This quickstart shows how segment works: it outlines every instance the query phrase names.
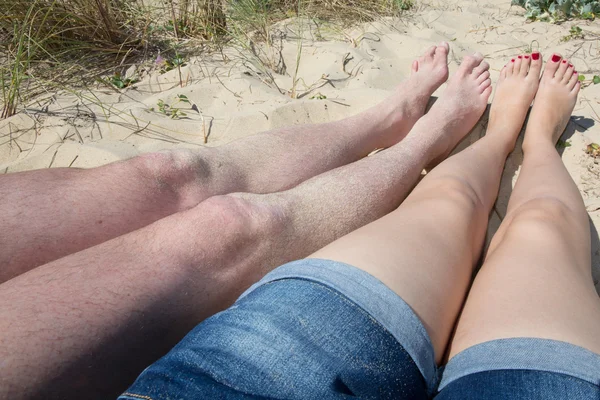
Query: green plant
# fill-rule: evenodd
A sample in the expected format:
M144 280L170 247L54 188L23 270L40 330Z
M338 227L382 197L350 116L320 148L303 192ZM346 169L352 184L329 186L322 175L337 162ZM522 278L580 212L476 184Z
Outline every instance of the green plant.
M568 141L558 140L556 148L562 149L567 148L572 146L572 144Z
M179 119L188 115L180 108L175 106L179 103L183 103L192 105L187 96L180 94L176 96L176 103L173 105L168 104L161 99L159 99L157 103L158 111L159 112L173 119ZM190 108L197 110L197 108L195 105ZM154 111L154 109L152 108L149 110Z
M120 89L126 88L138 82L140 80L136 78L132 78L134 79L124 77L119 73L118 72L109 78L109 82L117 88Z
M30 56L27 52L28 37L24 31L26 24L20 26L15 23L14 32L15 44L7 49L12 53L9 62L2 66L0 73L0 77L2 88L2 98L3 102L1 118L6 118L15 114L20 92L21 84L27 77L25 72L28 68L30 63ZM26 21L32 16L28 13Z
M594 85L600 84L600 76L596 75L595 75L589 80L587 79L585 75L581 74L578 76L578 80L581 82L582 88L584 88L593 84Z
M327 99L327 96L319 92L309 98L312 99L323 100Z
M596 143L592 143L586 147L586 153L594 158L596 158L600 157L600 145L599 145Z
M176 53L174 57L165 59L159 55L155 62L159 69L160 73L165 73L174 69L186 66L186 62L183 57Z
M578 26L574 25L570 28L569 35L565 36L560 40L564 42L571 40L578 39L583 39L584 37L583 30Z
M407 10L411 9L414 5L414 1L412 0L396 0L395 3L396 7L401 10Z
M512 4L520 6L526 9L526 17L531 20L540 20L553 22L562 21L569 18L594 19L600 11L600 2L595 0L512 0Z

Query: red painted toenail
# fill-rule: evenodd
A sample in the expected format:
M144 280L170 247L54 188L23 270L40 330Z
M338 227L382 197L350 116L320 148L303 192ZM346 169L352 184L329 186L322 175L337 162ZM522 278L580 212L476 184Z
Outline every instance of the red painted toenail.
M515 61L515 59L513 59L510 61L514 63Z
M537 53L533 53L531 57L532 57L533 60L538 60L540 57L540 53L536 52Z
M565 64L567 63L567 60L563 60L562 63Z
M569 67L573 67L573 64L569 64Z
M561 59L562 58L558 55L553 55L552 57L552 61L555 62L559 62Z
M520 59L524 58L520 55L517 57Z
M529 59L529 56L527 55L524 56L525 59Z

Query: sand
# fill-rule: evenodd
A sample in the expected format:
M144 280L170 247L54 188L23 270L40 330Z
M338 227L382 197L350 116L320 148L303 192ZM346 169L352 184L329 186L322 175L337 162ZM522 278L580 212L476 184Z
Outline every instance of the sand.
M226 48L227 62L218 54L192 59L181 71L185 86L180 88L178 71L151 73L133 87L121 91L104 88L91 93L53 93L29 104L25 111L0 123L0 173L59 167L94 167L147 152L178 147L216 146L255 133L292 124L317 123L339 119L356 113L384 99L395 85L408 76L412 60L428 47L446 40L451 44L450 66L452 74L464 54L480 51L490 63L492 79L496 82L501 68L509 57L522 52L539 50L547 56L556 51L572 59L579 72L590 78L600 73L599 40L580 39L563 41L572 25L579 25L589 37L600 33L600 23L576 21L555 25L542 22L526 23L523 9L510 6L510 0L460 1L420 1L415 10L401 20L384 20L341 31L287 20L278 25L282 33L282 54L287 70L285 74L275 76L276 87L264 84L265 76L250 72L260 69L255 62L242 63L236 50ZM584 151L589 143L600 143L600 85L590 85L581 92L573 117L563 138L571 146L561 149L563 160L584 197L592 223L594 281L600 291L600 243L597 232L600 222L600 166ZM506 213L507 203L522 161L520 143L507 162L499 198L490 220L489 237L494 233ZM184 103L178 104L188 116L173 120L157 111L159 99L174 106L178 95L185 95L199 109L197 113ZM303 48L298 72L297 99L290 98L297 57L299 34L303 37ZM472 133L458 148L463 148L483 135L488 116L484 116Z

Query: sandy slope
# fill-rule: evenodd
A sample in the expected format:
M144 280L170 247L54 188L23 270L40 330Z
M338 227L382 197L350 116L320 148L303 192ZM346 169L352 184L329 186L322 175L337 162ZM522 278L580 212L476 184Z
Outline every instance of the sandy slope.
M282 53L288 73L276 77L277 86L284 92L291 90L297 51L296 33L301 29L304 40L299 72L298 92L305 96L298 100L262 83L258 77L247 74L248 69L237 60L233 51L228 52L232 60L227 63L208 57L194 60L181 70L187 86L179 88L177 71L151 75L132 88L120 92L104 89L82 97L58 94L30 105L27 111L0 123L0 171L4 173L51 167L91 167L154 150L182 146L194 147L204 145L204 132L209 133L208 146L218 145L254 133L286 125L329 121L353 114L383 99L389 90L409 73L410 62L427 47L443 40L450 41L452 48L450 67L453 72L464 54L477 51L483 53L492 66L492 77L494 82L507 58L531 47L548 55L554 50L572 58L579 71L589 77L600 73L599 40L581 40L561 41L574 23L582 27L590 39L593 32L600 34L600 22L569 22L559 26L540 22L526 24L522 9L510 6L510 0L450 1L422 1L415 12L401 21L384 21L348 30L343 33L304 24L302 29L290 22L279 27L285 34ZM572 143L563 153L563 159L584 196L593 223L593 264L596 283L600 280L600 242L596 231L600 224L600 166L584 152L590 142L600 143L600 85L583 89L572 120L563 139ZM506 211L506 205L523 157L518 148L508 161L498 202L491 218L490 232L495 231ZM187 118L173 120L152 110L160 99L172 105L179 94L186 95L202 112L187 111ZM482 135L486 121L486 116L461 147L467 145ZM308 94L307 87L318 86ZM325 74L330 83L322 79Z

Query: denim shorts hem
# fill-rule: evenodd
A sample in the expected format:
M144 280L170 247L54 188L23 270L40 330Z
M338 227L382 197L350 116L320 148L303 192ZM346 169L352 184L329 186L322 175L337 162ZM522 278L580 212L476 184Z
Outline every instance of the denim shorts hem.
M578 346L565 342L547 339L533 338L510 338L485 342L469 348L461 352L451 359L443 370L438 391L442 390L454 381L472 374L497 370L527 370L548 372L566 375L600 386L600 355Z
M240 299L261 286L275 281L287 279L302 279L316 282L342 294L363 309L392 335L411 357L424 378L429 392L434 393L438 383L438 375L432 342L421 321L408 304L401 299L398 295L373 276L362 270L350 265L335 261L309 258L293 262L280 267L267 275L260 281L247 290Z

